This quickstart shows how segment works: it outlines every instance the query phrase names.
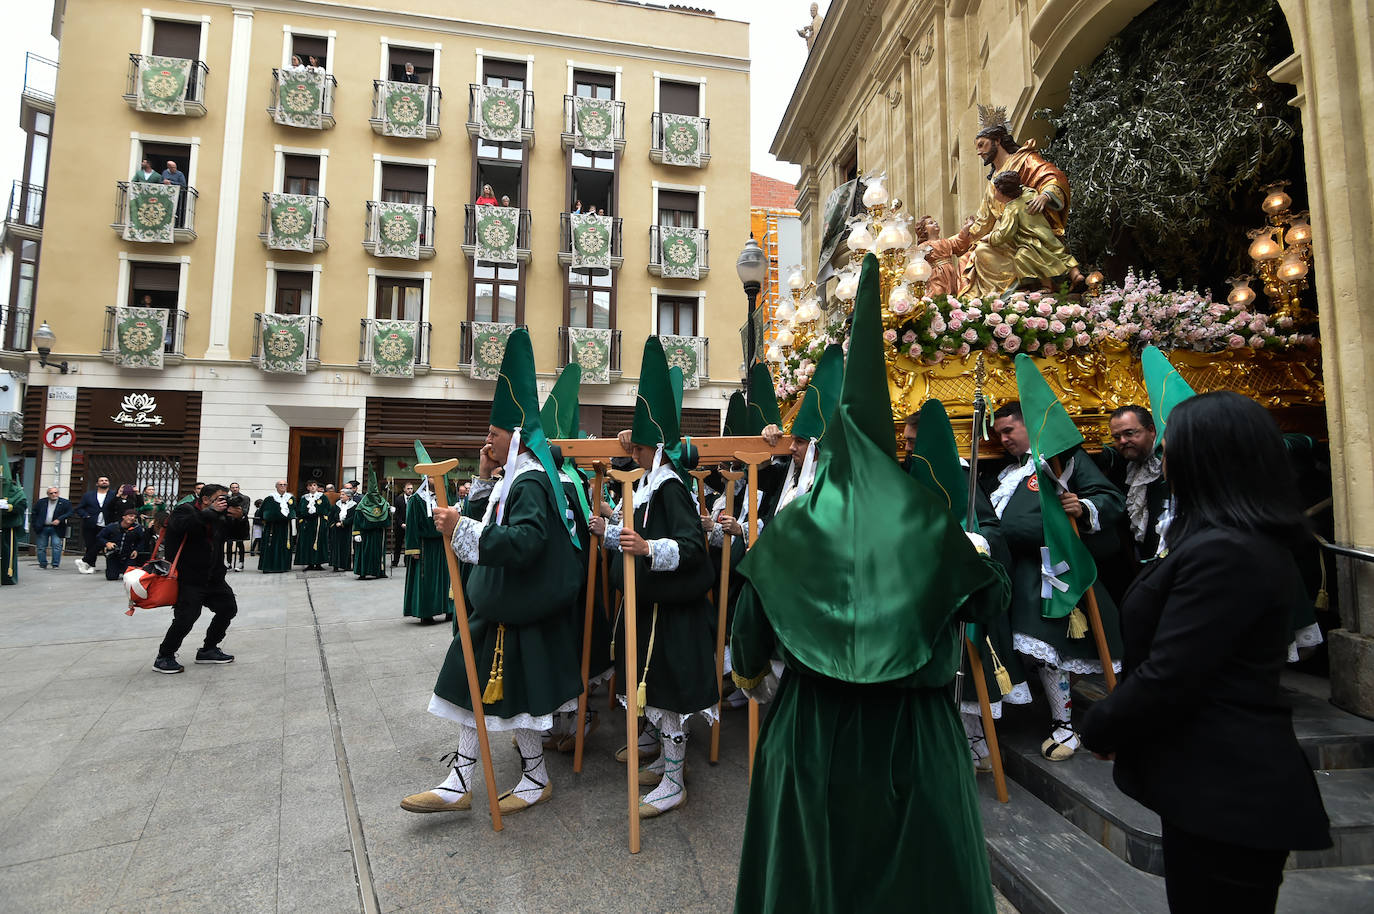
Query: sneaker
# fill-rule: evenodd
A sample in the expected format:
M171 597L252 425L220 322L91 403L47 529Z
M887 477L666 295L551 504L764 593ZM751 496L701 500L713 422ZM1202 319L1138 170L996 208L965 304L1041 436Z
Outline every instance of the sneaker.
M197 651L195 662L198 664L219 664L232 663L234 660L234 656L224 652L217 647L203 648Z
M74 562L79 573L86 574L90 573L94 570L92 565L88 565L83 559L78 559Z
M174 674L184 672L184 666L177 661L175 655L165 657L160 655L155 661L153 665L153 669L158 672L166 674Z

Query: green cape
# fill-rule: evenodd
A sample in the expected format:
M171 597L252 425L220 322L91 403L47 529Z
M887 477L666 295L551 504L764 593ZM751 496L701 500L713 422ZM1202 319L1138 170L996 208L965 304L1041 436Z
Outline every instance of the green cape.
M744 436L748 434L747 406L745 401L744 394L740 391L736 391L731 394L726 413L722 435L727 437L738 436Z
M912 477L932 491L940 502L947 505L956 522L962 526L967 523L968 479L960 460L951 425L943 403L939 399L930 398L924 403L919 413L919 423L913 448L910 470Z
M13 477L10 471L10 466L8 453L6 445L0 444L0 494L13 505L21 507L27 507L27 497L22 487Z
M378 485L374 467L370 463L368 469L369 479L367 492L363 496L355 510L363 517L374 522L381 520L390 515L390 506L386 497L382 494Z
M1154 346L1149 346L1142 352L1142 367L1151 410L1156 429L1156 451L1163 448L1167 419L1173 408L1183 401L1194 395L1194 391L1182 377L1163 352Z
M772 376L764 363L756 363L751 370L747 404L747 430L741 433L748 435L759 435L768 424L781 426L782 422Z
M844 352L841 344L831 344L825 350L807 386L800 406L793 420L791 434L799 438L814 439L819 443L823 439L838 402L844 375Z

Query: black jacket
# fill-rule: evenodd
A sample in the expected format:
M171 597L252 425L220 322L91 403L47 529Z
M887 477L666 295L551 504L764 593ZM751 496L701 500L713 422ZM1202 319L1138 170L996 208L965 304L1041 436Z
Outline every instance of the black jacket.
M168 561L177 560L177 574L182 585L204 587L223 583L226 575L223 553L227 525L231 520L228 515L211 509L197 510L193 501L176 507L170 515L162 553Z
M111 543L115 545L114 556L126 563L130 562L132 556L137 555L137 561L141 564L147 561L150 557L152 541L148 541L145 549L146 529L137 523L127 529L122 528L120 523L116 522L105 526L96 537L100 544Z
M59 497L53 510L53 520L57 522L55 528L58 536L64 539L68 536L68 521L73 516L74 510L73 505L67 499ZM46 526L49 500L45 497L36 502L31 508L30 530L35 533Z
M1100 753L1116 751L1114 778L1120 789L1184 831L1223 842L1264 849L1317 849L1330 847L1329 824L1312 771L1294 735L1290 709L1279 682L1290 637L1291 597L1299 575L1288 547L1262 534L1218 529L1195 533L1141 573L1127 593L1120 617L1125 654L1123 678L1114 692L1088 710L1080 729L1085 746Z

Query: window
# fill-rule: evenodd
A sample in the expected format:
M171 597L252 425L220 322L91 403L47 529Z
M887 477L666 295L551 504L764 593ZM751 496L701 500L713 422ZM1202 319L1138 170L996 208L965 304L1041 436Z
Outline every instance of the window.
M493 195L499 204L520 207L522 203L522 170L519 166L503 165L495 163L478 161L476 172L476 183L474 199L483 196L483 188L490 186ZM509 203L504 202L505 198L509 198Z
M143 142L141 146L141 158L147 159L154 170L161 173L169 169L169 163L175 162L177 171L186 175L186 182L189 187L192 179L190 172L191 149L189 145L153 142ZM188 193L184 188L178 197L176 218L174 223L176 228L186 228L187 201Z
M414 278L391 277L377 276L376 281L376 318L415 321L421 320L423 312L423 280Z
M573 70L573 95L581 97L609 99L614 98L615 74L581 70Z
M18 246L18 268L13 270L9 306L5 314L3 340L5 349L21 351L28 349L30 341L30 331L36 281L39 252L39 243L25 239Z
M689 192L661 190L658 193L658 224L663 226L686 227L696 227L699 201L698 194Z
M127 305L148 308L161 308L168 311L164 343L167 351L173 351L176 329L181 265L177 263L161 263L132 261L130 265L130 284Z
M422 166L382 163L381 170L382 201L427 205L428 167Z
M472 320L489 322L516 323L518 314L520 267L500 266L478 261L474 265L474 288Z
M659 80L659 112L695 116L700 116L700 84Z
M482 60L483 84L489 86L499 86L524 89L526 84L528 69L527 62L510 61L488 58Z
M658 317L657 333L661 335L697 336L697 326L698 298L678 298L659 296L657 300Z
M28 184L40 187L44 185L48 167L50 141L52 129L52 116L45 112L33 111L30 125L26 127L28 134L28 147L26 151L26 171Z
M287 154L283 158L284 164L282 193L319 196L320 168L320 158L316 156Z
M405 82L412 82L432 86L434 73L434 54L432 50L404 47L388 46L388 79L392 81ZM413 65L414 79L406 78L406 63Z
M573 327L586 327L606 329L611 327L611 303L614 279L614 273L596 276L591 276L568 269L569 299L567 325Z
M593 207L605 215L614 215L616 211L614 198L615 184L610 173L577 168L572 168L571 173L571 196L569 213L581 202L581 212L586 213Z
M162 56L193 60L199 59L200 51L202 23L153 19L153 36L150 54L157 56Z
M286 271L278 269L274 271L276 279L275 297L273 310L276 315L312 315L312 295L313 273L309 271Z
M315 58L314 65L324 69L328 69L328 38L322 36L300 35L292 33L291 38L291 55L298 58L305 65L311 65L311 57Z

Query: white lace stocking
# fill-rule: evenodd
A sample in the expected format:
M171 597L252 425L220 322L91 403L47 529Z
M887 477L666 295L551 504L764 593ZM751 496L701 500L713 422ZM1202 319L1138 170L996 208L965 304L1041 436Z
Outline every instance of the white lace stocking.
M518 750L521 758L522 777L512 792L517 797L531 804L538 800L549 780L543 752L541 732L530 729L516 729L514 733Z
M443 757L443 761L449 761L451 766L447 779L432 790L451 803L470 791L479 751L478 733L474 727L461 726L459 744L456 751Z
M1069 674L1059 668L1045 664L1037 669L1050 707L1052 723L1056 724L1051 734L1054 740L1070 748L1078 749L1079 743L1078 738L1071 725L1072 705Z
M642 802L656 807L661 811L665 811L678 805L685 800L685 786L684 769L687 738L686 734L671 736L664 734L662 738L663 751L661 756L663 777L656 788L643 798Z

